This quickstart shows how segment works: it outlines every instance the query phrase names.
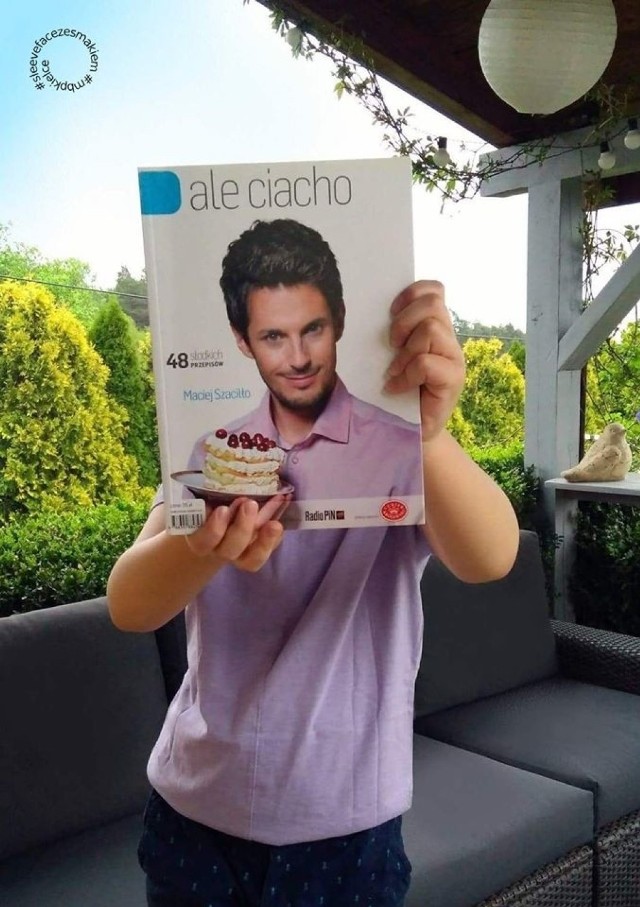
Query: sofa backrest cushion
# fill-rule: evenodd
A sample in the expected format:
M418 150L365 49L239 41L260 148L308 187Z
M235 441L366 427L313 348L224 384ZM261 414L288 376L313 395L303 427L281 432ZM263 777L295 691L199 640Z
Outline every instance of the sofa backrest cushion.
M554 638L550 623L544 577L537 535L532 532L521 531L519 552L513 570L502 580L480 584L466 584L458 580L434 557L430 558L422 579L422 594L425 622L422 659L416 683L415 713L417 717L498 693L558 673L558 667Z
M143 810L149 787L146 776L146 763L167 711L167 696L154 634L121 633L111 622L104 598L0 618L0 857Z

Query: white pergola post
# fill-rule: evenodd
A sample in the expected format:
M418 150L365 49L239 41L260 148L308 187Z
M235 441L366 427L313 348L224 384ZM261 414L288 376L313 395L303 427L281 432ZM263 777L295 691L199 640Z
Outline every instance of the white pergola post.
M529 166L523 167L522 148L507 148L487 156L494 162L507 162L519 154L518 166L504 171L483 183L483 196L506 196L527 191L529 196L528 229L525 437L525 465L533 465L542 481L557 478L562 470L578 462L580 450L580 398L581 370L603 341L640 298L640 250L635 251L583 313L582 246L580 230L583 220L583 182L585 173L597 170L598 146L589 128L548 140L549 155L541 164L531 159ZM544 506L560 542L556 555L554 615L562 619L574 619L567 595L567 581L573 557L574 516L578 499L565 495L556 495L555 488L544 486ZM640 171L638 154L622 146L616 149L617 163L610 175Z
M525 465L535 465L541 479L552 478L576 462L579 451L580 399L580 370L558 373L558 352L560 339L580 315L582 307L582 248L580 234L583 216L581 180L576 178L569 180L555 180L531 188L529 192L528 235L527 314L525 433Z
M581 370L558 371L558 353L560 339L578 318L582 308L582 247L580 230L583 220L583 191L581 178L552 180L529 189L525 427L525 465L534 465L542 481L556 476L579 460L580 444ZM543 486L545 511L560 538L555 560L556 591L563 592L571 565L570 553L573 549L573 521L577 505L574 501L565 500L555 509L555 492ZM555 596L554 615L562 619L572 619L566 595Z

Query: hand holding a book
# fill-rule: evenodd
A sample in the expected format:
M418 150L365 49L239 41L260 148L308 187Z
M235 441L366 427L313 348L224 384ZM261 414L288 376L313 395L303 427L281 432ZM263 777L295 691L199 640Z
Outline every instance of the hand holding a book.
M259 508L256 501L246 498L238 498L228 506L209 507L206 521L197 531L183 538L192 553L199 557L214 555L223 562L253 573L259 570L282 541L283 525L277 520L290 500L290 496L276 495Z
M436 437L448 422L464 385L465 375L464 357L454 331L453 324L444 302L444 287L438 281L422 280L412 284L397 296L391 307L390 343L397 352L388 369L385 389L393 394L420 387L421 413L423 441L429 441Z
M518 523L508 498L499 486L469 456L445 428L464 385L465 375L464 357L444 301L444 287L436 281L417 281L397 296L391 307L391 343L397 352L388 370L387 391L400 392L419 387L423 442L423 466L426 520L423 530L432 550L451 572L464 582L485 582L501 578L512 568L519 545Z
M114 624L122 630L141 632L152 631L163 625L183 609L218 571L229 564L246 571L256 572L263 565L280 543L284 531L278 519L291 499L285 495L276 495L259 509L256 502L245 498L238 499L229 507L219 507L210 511L204 524L189 536L171 535L165 531L164 504L153 508L139 536L132 546L120 556L110 575L107 588L109 610Z

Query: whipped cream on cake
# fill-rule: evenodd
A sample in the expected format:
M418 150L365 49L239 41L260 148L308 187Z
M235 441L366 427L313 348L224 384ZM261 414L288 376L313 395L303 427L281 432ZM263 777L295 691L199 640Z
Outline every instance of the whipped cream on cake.
M205 439L205 460L203 468L204 481L207 487L215 491L239 494L276 494L280 486L279 470L285 459L285 452L277 446L275 442L259 433L250 436L247 432L236 433L220 428Z

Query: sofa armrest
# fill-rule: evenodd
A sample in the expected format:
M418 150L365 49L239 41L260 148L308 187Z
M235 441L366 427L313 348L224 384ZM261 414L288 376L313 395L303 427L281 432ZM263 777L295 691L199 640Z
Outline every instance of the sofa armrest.
M555 637L561 674L577 680L640 695L640 638L563 621L552 620L551 623Z

